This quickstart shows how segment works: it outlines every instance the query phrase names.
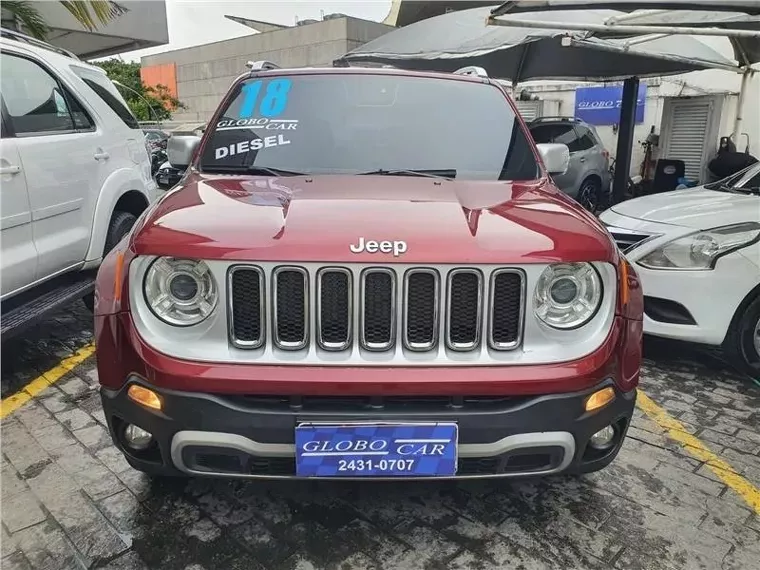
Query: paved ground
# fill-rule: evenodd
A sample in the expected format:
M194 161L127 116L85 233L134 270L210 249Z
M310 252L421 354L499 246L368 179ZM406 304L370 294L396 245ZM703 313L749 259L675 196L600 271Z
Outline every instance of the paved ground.
M77 569L82 568L186 570L373 569L633 569L757 569L760 558L760 515L726 482L745 481L744 493L756 493L760 483L760 388L730 371L712 356L688 352L675 345L648 344L642 388L654 400L742 477L720 477L667 435L662 427L638 411L628 440L618 459L606 471L576 479L560 477L521 483L414 484L232 483L197 479L156 485L129 467L109 442L96 390L97 378L90 359L33 400L2 420L2 569ZM2 350L2 385L4 398L91 340L87 313L72 308Z

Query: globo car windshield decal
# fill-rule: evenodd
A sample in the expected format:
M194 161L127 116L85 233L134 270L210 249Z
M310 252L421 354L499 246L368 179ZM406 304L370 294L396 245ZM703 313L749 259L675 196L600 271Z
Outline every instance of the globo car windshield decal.
M240 164L241 155L246 155L253 151L292 144L290 135L298 128L298 119L285 118L293 81L288 78L276 78L269 80L257 80L244 84L239 95L231 105L224 119L217 122L214 139L213 160L225 162L229 158L235 158L233 163Z

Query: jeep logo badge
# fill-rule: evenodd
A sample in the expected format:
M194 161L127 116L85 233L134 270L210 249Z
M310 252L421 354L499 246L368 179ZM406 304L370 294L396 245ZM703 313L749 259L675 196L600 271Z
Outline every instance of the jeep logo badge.
M391 241L382 241L366 240L362 237L360 237L358 243L348 245L352 253L361 253L366 251L368 253L377 253L378 251L384 253L393 253L394 257L397 257L406 252L408 248L406 242L401 240Z

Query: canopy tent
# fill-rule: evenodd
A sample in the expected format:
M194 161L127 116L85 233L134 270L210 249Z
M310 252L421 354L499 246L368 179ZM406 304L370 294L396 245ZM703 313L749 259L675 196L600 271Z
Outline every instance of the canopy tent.
M610 10L563 11L541 14L546 26L557 25L551 29L485 26L485 22L491 14L492 6L448 13L395 30L359 47L343 56L340 61L382 63L408 69L421 69L451 72L463 66L474 65L485 68L491 76L516 82L539 79L553 79L603 81L623 79L632 76L645 77L669 75L714 68L736 69L738 65L698 40L689 36L676 39L658 36L638 38L635 45L621 39L590 38L584 32L570 33L562 28L569 22L586 22L590 20L602 24L608 19L624 13ZM524 14L510 18L528 20L535 16Z

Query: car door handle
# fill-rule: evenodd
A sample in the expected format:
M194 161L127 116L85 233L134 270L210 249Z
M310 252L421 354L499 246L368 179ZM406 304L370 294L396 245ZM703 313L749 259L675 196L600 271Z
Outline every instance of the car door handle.
M8 165L10 166L6 166L0 167L0 174L4 175L8 174L12 175L20 173L21 169L20 166L16 165Z
M109 158L110 157L109 153L105 152L97 152L93 155L96 160L104 160Z
M580 157L579 160L581 162L585 162L586 160L586 158L584 157Z

